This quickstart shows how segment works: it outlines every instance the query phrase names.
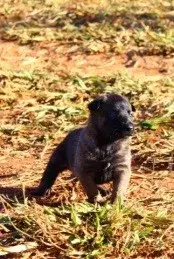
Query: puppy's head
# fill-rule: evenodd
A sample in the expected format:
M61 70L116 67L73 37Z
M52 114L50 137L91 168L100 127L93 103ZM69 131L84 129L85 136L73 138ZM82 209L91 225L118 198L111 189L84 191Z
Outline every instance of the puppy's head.
M134 109L125 97L122 96L117 94L105 94L107 95L100 96L98 97L90 103L89 103L88 107L90 111L90 116L91 126L95 131L97 134L97 136L105 142L111 142L124 137L132 135L134 128L132 120L132 111L134 111Z

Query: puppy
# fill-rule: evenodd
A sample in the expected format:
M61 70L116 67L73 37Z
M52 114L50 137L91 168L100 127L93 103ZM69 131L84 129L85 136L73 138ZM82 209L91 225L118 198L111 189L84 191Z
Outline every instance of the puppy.
M116 199L119 196L123 202L128 186L131 173L131 162L130 141L134 128L131 115L133 110L127 99L117 94L107 94L98 97L90 103L88 106L90 113L87 126L83 128L76 129L69 133L66 137L57 147L52 154L39 185L31 194L42 196L54 183L58 175L64 170L70 169L81 183L88 197L89 202L95 202L99 189L102 193L102 188L97 185L113 181L113 188L111 196L111 202L113 203Z

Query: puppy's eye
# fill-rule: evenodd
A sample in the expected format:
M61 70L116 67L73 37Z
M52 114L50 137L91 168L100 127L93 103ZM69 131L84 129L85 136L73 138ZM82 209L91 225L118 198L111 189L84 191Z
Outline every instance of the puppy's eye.
M131 115L132 115L132 111L130 110L128 110L128 114Z

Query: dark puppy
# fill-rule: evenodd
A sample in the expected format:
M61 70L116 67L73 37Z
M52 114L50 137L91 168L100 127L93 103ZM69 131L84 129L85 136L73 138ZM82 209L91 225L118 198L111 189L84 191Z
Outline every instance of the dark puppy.
M131 116L132 108L126 98L116 94L107 94L98 97L88 105L90 112L88 122L86 127L77 129L70 132L67 136L58 146L53 153L43 175L39 186L31 193L34 195L43 195L54 183L59 173L67 169L71 170L75 176L79 179L87 195L90 202L95 202L99 190L102 190L96 185L112 181L113 181L113 189L111 197L112 203L119 196L123 199L126 193L129 182L131 171L130 137L132 134L134 129Z

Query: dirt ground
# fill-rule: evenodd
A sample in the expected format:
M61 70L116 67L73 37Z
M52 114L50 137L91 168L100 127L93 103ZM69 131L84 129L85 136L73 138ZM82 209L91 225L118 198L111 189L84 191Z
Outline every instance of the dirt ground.
M6 42L0 41L0 52L1 62L0 66L4 68L16 70L23 69L37 69L38 66L44 68L56 71L63 72L67 72L71 74L77 74L89 76L90 75L110 75L117 72L122 71L128 72L132 75L142 75L156 79L162 76L167 75L172 76L174 73L174 57L154 56L139 56L136 50L132 50L126 54L121 56L118 56L112 53L108 54L83 54L76 52L77 46L69 47L60 46L56 43L44 44L37 44L34 48L27 46L21 46L16 43L12 42ZM51 60L52 66L48 67L50 63L49 60Z

